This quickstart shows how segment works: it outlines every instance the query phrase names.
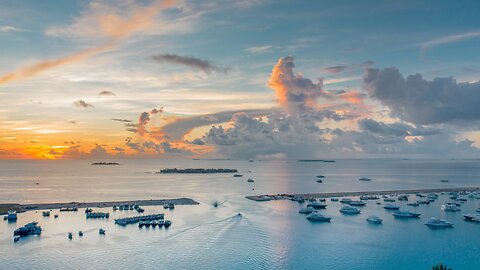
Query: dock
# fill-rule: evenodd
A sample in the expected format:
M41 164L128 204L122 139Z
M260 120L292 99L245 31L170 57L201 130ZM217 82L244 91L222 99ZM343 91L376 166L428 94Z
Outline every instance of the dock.
M399 190L392 190L370 191L331 192L317 193L293 194L278 194L274 195L270 194L252 196L248 196L245 198L255 201L262 202L260 201L281 200L289 200L296 197L311 198L317 198L340 197L354 196L373 195L405 194L426 193L453 192L469 192L480 191L480 187L451 187L447 188L443 188L421 189Z

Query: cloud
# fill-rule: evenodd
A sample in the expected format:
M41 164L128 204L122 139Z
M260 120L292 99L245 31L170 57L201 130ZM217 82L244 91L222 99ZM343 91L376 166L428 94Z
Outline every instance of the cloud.
M421 74L410 75L406 77L402 76L398 69L394 68L377 69L367 68L366 73L363 80L365 89L371 98L378 100L381 104L389 108L392 116L397 117L405 121L417 124L424 125L444 123L462 123L476 121L480 120L480 110L478 110L478 104L480 104L480 82L468 83L458 83L453 77L443 78L435 78L430 81L423 79Z
M468 40L471 39L480 37L480 31L470 31L472 32L467 32L458 34L454 34L441 37L424 42L420 44L420 45L424 51L430 49L434 47L452 43L455 43Z
M78 107L87 108L91 107L93 108L94 106L88 103L83 100L78 100L73 102L74 106Z
M218 72L226 74L229 69L227 68L222 68L217 66L212 62L207 60L201 59L191 56L182 56L174 54L160 54L154 55L151 58L160 63L167 63L185 66L194 69L200 70L207 74L214 72Z
M130 15L124 16L114 13L98 14L95 18L95 24L100 33L108 40L101 44L101 45L52 60L48 60L33 64L16 70L0 77L0 84L4 84L12 81L25 79L36 75L41 72L83 60L92 56L112 49L116 47L120 41L134 34L148 29L152 24L155 17L161 10L173 7L174 1L170 0L161 2L154 1L150 6L138 8L132 11Z
M341 66L336 66L328 67L324 68L323 71L330 74L334 74L342 72L346 70L347 68L347 66L343 65L339 65Z
M138 124L135 126L138 128L134 129L129 129L129 131L133 132L135 131L139 133L141 135L145 135L143 134L148 133L145 126L147 125L150 120L150 116L163 112L163 107L159 109L154 108L149 112L142 112L139 117L138 120Z
M264 45L262 46L258 46L250 47L244 50L248 51L246 52L255 53L263 53L271 50L274 47L271 45Z
M358 120L358 123L360 130L368 131L375 134L383 135L402 136L400 137L413 136L427 136L439 134L442 132L438 129L429 127L414 127L410 125L402 123L397 122L388 124L374 120L374 119L367 118Z
M97 95L102 96L115 96L115 93L111 91L104 90L104 91L99 92L99 94Z
M6 25L2 25L4 26L0 26L0 32L23 32L26 30L12 26Z
M129 123L133 122L131 120L123 119L115 118L113 118L109 120L120 122Z

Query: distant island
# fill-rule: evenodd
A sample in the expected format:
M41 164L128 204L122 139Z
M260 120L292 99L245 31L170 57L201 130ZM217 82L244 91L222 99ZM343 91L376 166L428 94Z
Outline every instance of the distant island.
M160 174L204 174L225 173L235 173L239 171L236 169L217 169L211 168L213 169L195 168L188 168L184 169L170 168L166 168L168 169L163 169L158 172L155 173Z
M331 160L315 159L300 159L302 160L298 160L298 162L336 162L335 160Z
M91 163L91 165L119 165L119 163L115 162L95 162Z

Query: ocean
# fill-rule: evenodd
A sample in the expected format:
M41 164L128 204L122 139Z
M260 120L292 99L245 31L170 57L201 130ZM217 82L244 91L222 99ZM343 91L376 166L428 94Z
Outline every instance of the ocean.
M398 220L374 201L368 201L360 215L348 216L339 213L342 203L329 201L324 214L332 217L331 223L311 223L298 213L301 204L287 200L262 202L249 201L245 196L263 194L386 190L480 186L480 160L361 159L339 160L333 163L313 162L298 162L294 160L197 160L146 159L142 160L118 160L119 166L92 166L90 160L40 160L0 161L0 203L31 203L108 201L188 197L198 201L199 205L179 205L173 210L165 210L160 206L147 206L145 213L164 213L173 223L169 229L149 228L140 229L135 225L123 227L114 225L114 218L135 215L129 211L95 210L111 212L110 220L86 220L83 208L76 212L60 212L58 217L42 217L41 211L31 211L19 214L17 222L0 221L0 269L255 269L430 269L432 265L442 262L455 269L478 269L480 246L480 224L465 222L461 213L475 213L480 201L470 198L462 205L460 212L443 212L440 206L450 199L442 194L436 202L418 207L408 207L405 202L395 202L404 208L421 213L420 219ZM236 168L244 177L235 179L231 174L184 175L180 174L155 174L151 172L173 167L182 168ZM30 236L13 243L12 231L30 221L38 221L43 229L41 236ZM423 223L431 217L444 218L454 223L454 228L431 230ZM364 220L370 215L377 215L384 219L384 225L371 225ZM325 175L324 183L317 183L316 175ZM361 177L370 177L372 182L357 181ZM98 228L106 229L105 237L98 234ZM73 240L67 239L68 232L74 232ZM216 201L221 202L217 208L211 205ZM85 233L83 237L78 236L79 229ZM254 179L255 183L247 183L248 178ZM412 194L410 200L417 200Z

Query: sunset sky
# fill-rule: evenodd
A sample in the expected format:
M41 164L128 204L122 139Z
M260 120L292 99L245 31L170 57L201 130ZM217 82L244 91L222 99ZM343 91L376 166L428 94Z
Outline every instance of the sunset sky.
M480 3L475 1L422 1L406 3L402 1L285 1L255 0L225 1L165 1L8 0L0 2L0 159L69 159L86 158L103 159L119 157L180 158L284 158L403 157L467 158L478 157L480 145L479 121L480 117L480 23Z

